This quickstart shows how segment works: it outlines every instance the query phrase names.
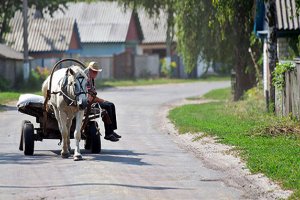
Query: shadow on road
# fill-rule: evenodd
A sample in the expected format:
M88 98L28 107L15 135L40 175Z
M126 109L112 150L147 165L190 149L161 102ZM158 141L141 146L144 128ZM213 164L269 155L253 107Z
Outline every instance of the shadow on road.
M17 107L15 106L1 105L0 103L0 111L6 111L17 110Z
M49 162L49 159L53 158L53 155L49 155L37 156L24 156L23 153L8 153L2 154L1 152L0 157L0 165L5 164L11 164L20 165L20 164L24 165L28 165L35 164L33 165L40 164L44 164Z
M90 152L86 150L82 151L84 155L86 151L89 156L91 161L92 160L97 161L114 162L123 164L134 165L144 166L145 165L151 165L151 164L144 162L143 162L141 157L138 156L140 156L147 155L144 153L138 153L133 151L127 150L117 150L103 149L100 154L90 154Z
M128 184L102 183L77 183L73 184L69 184L55 185L35 186L23 186L5 185L0 185L0 188L20 189L34 189L47 188L49 191L49 189L58 188L73 187L92 186L111 186L124 187L141 189L150 190L179 190L177 189L184 190L192 190L189 188L182 188L174 187L156 186L150 186L134 185Z
M84 159L83 162L86 161L108 162L112 162L130 165L139 165L137 166L151 165L151 164L144 162L140 156L147 155L144 153L138 153L128 150L113 150L105 149L99 154L91 154L89 150L81 150ZM0 164L13 164L17 165L22 164L26 165L35 164L33 165L40 164L44 164L49 162L56 158L56 162L59 162L59 159L63 159L60 156L60 150L36 150L33 156L27 156L23 155L23 152L17 153L0 153ZM72 154L68 159L73 159L73 151Z

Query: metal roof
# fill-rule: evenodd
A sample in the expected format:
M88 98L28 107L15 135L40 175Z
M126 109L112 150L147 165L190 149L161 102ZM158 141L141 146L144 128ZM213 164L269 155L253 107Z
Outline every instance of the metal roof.
M16 51L13 49L4 44L0 44L0 57L9 58L7 59L23 60L24 58L23 54L17 51Z
M295 0L276 0L276 4L277 20L277 26L278 30L287 31L299 30L300 28L300 18L297 14Z
M94 43L117 42L125 42L129 27L130 20L132 15L132 10L124 11L123 7L116 2L100 2L86 3L83 2L79 3L68 3L66 8L62 8L54 13L53 16L55 18L62 18L66 17L71 18L75 18L78 24L81 42L86 43Z
M160 12L159 16L154 16L150 17L150 15L143 9L138 10L138 14L143 33L144 35L144 39L142 43L165 43L166 41L167 19L167 15L163 12Z
M71 41L71 37L75 26L76 27L75 19L71 18L55 19L34 19L34 17L29 17L28 24L28 46L29 52L34 52L57 51L68 51ZM23 51L23 21L21 12L16 12L14 18L10 21L11 31L6 37L7 44L13 48L18 51Z

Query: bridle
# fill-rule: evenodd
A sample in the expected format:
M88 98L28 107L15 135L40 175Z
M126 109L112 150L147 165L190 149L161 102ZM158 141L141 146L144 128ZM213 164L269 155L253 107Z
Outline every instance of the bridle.
M70 82L72 83L68 83L68 77L70 76L67 71L66 74L64 78L62 80L61 91L57 92L55 92L56 94L58 93L62 95L63 95L63 97L68 106L77 106L77 102L78 98L81 94L83 94L87 95L87 88L86 90L84 85L83 87L83 83L85 79L86 78L79 73L75 76L74 74L75 77L74 81ZM72 85L73 87L73 92L74 96L73 98L69 95L68 94ZM78 81L79 84L75 83Z

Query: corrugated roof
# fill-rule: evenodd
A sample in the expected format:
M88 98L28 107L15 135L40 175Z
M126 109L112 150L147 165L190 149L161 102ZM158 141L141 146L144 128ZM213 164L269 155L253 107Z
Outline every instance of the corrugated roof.
M23 60L24 58L23 54L11 48L6 45L2 44L0 44L0 57L9 58L7 59Z
M130 20L132 15L132 10L124 11L123 7L116 2L96 2L92 3L68 3L67 7L55 12L53 15L54 18L65 18L63 17L75 18L78 24L81 42L86 43L93 43L116 42L125 42L129 27Z
M297 14L295 0L276 0L276 4L277 20L277 26L278 30L281 30L288 31L300 29L300 18Z
M28 21L28 46L29 52L59 51L67 51L69 48L74 27L76 24L75 19L70 18L56 19L35 19L31 16ZM7 44L13 48L18 51L23 51L23 21L21 12L16 12L15 17L10 21L11 31L6 37Z
M138 12L138 14L144 37L143 43L165 43L166 41L167 20L167 17L165 13L161 12L160 13L158 17L152 16L154 17L150 17L145 10L141 9Z

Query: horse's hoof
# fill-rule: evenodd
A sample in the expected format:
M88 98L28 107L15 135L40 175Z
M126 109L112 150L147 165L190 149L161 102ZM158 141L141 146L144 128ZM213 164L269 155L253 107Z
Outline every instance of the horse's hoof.
M69 158L70 154L71 153L61 153L61 157L64 158Z
M82 156L80 155L75 155L77 156L74 155L73 159L75 160L73 161L78 161L83 160Z

